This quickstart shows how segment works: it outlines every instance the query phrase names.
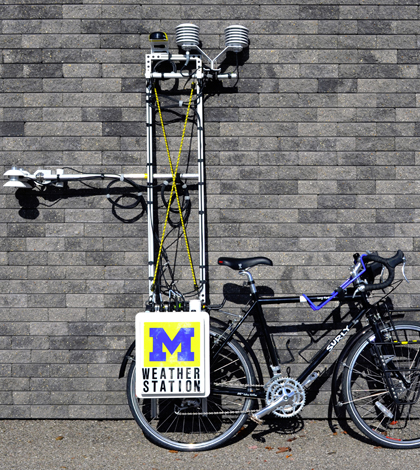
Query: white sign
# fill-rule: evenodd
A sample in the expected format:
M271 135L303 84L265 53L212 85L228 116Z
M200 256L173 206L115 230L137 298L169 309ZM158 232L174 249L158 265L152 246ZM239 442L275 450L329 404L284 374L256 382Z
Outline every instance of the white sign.
M165 396L188 397L207 397L210 392L209 347L209 315L205 312L143 312L136 315L136 396L141 397L160 397Z

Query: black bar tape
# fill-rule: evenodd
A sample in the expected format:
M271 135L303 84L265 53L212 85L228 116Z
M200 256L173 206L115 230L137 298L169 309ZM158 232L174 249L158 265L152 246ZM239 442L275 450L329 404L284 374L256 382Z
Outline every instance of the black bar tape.
M388 272L388 278L384 282L376 284L365 284L365 291L379 290L387 287L393 282L395 273L395 267L400 264L404 261L404 256L403 251L399 250L393 257L387 259L375 254L366 254L363 258L365 265L370 262L374 262L380 264L386 268Z

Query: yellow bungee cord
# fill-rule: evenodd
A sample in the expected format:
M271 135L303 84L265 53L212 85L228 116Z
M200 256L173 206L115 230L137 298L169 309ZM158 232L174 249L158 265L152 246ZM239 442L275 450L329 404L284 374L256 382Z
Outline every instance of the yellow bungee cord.
M193 265L183 216L178 191L176 185L176 177L180 161L181 153L189 116L194 89L194 83L192 83L191 92L186 114L177 161L175 170L174 172L167 138L166 134L159 100L156 87L154 87L154 91L159 115L166 148L172 176L172 183L170 195L167 208L161 241L158 254L153 281L151 289L154 290L163 246L164 239L172 201L175 192L175 194L185 241L195 289L198 290L198 288Z

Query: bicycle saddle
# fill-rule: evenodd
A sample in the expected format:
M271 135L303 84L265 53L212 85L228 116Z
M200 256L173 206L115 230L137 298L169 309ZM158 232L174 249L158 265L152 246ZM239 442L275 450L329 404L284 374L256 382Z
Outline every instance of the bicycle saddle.
M235 270L241 270L245 269L261 264L272 266L273 264L271 260L265 257L240 258L220 257L217 264L227 266Z

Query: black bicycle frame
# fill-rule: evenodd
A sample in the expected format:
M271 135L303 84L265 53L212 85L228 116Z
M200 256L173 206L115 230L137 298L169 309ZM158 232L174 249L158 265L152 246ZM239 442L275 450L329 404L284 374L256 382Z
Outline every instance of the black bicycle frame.
M250 314L253 313L257 326L260 330L259 332L263 337L268 350L270 361L273 367L280 367L275 346L270 335L268 326L263 311L263 305L272 305L298 303L302 302L301 297L297 296L287 297L271 297L267 298L261 297L257 294L252 294L252 303L238 323L234 326L226 337L224 337L222 343L214 356L218 355L224 346L234 335ZM333 350L336 346L372 307L369 305L362 308L358 313L335 338L327 343L315 354L310 363L297 379L299 383L303 382ZM241 389L230 387L215 387L212 393L221 393L231 395L244 396L252 398L264 398L265 392L251 391L247 392ZM321 302L330 297L322 295L308 297L313 302ZM345 294L341 300L348 301L362 300L360 294L354 298L349 294ZM267 363L267 366L271 365Z

